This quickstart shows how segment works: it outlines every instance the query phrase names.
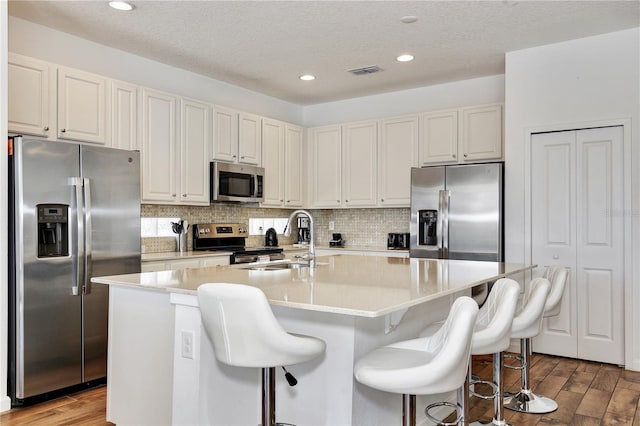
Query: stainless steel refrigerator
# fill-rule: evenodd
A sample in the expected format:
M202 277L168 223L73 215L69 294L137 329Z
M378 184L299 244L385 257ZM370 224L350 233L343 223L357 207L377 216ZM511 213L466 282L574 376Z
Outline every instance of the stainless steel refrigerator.
M410 257L490 261L503 261L503 163L483 163L475 164L413 168L411 172L411 198Z
M59 395L64 392L104 381L106 374L108 287L90 282L92 276L140 272L140 226L139 153L79 144L25 139L15 136L9 159L9 216L10 280L9 309L10 319L9 388L14 406Z

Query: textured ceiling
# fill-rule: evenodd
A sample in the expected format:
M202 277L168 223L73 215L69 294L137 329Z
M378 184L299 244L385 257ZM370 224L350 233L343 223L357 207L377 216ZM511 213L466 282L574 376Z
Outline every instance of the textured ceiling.
M640 26L640 1L632 1L148 1L130 0L136 6L132 12L118 12L107 6L107 1L10 1L8 14L122 50L298 104L305 105L504 73L504 56L506 52ZM384 71L364 76L354 76L346 70L377 64ZM409 63L399 63L394 59L401 53L412 53L416 59ZM301 82L297 76L310 72L318 77L314 82ZM400 17L414 14L419 20L411 24L401 23Z

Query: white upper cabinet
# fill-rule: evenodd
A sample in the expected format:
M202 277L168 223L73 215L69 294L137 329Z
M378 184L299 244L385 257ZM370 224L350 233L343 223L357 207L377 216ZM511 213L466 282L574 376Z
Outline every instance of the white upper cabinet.
M240 112L238 115L238 162L243 164L260 165L262 156L261 117L251 114Z
M213 124L214 130L212 156L213 160L255 165L260 165L262 160L262 140L261 123L262 118L256 115L240 112L233 109L219 106L214 106L214 120Z
M421 115L420 160L420 165L455 163L461 163L502 159L502 138L503 140L502 107L501 103L486 105L467 107L454 110L429 112Z
M284 162L285 202L285 207L302 207L304 202L303 191L304 186L303 165L303 152L304 130L302 127L289 124L285 124L285 158Z
M101 76L63 67L58 67L58 138L91 142L104 145L106 141L106 111L107 79Z
M418 115L380 120L380 131L378 157L378 205L385 207L406 207L410 205L411 167L418 167L419 119Z
M210 106L202 102L184 98L180 98L180 118L179 122L180 132L179 144L180 148L180 154L178 167L180 171L180 187L179 200L180 204L199 205L210 205L209 180L210 114Z
M278 121L269 119L263 119L262 124L263 152L262 165L265 169L265 173L263 187L264 197L263 206L276 207L280 207L284 205L284 124Z
M322 208L337 207L341 207L342 198L341 189L342 181L341 172L342 168L341 163L341 147L342 143L341 138L342 134L340 125L335 125L311 129L310 134L310 141L311 173L310 177L311 195L310 207Z
M50 63L15 54L9 52L8 71L8 130L15 133L48 137L50 130L50 126L53 122L50 117L50 92L49 85Z
M422 114L420 118L421 120L421 140L419 148L420 164L456 162L458 154L458 110L452 111L444 111Z
M236 162L238 153L238 111L231 109L215 105L213 115L213 142L212 159L229 162Z
M184 98L179 98L171 94L144 88L142 94L142 202L161 204L209 205L209 183L210 105L200 101Z
M142 201L144 202L172 204L178 202L177 193L177 157L176 114L177 98L171 94L144 88L142 92L142 145L141 154L142 162L141 166L142 172Z
M137 132L138 128L137 119L137 94L138 90L137 86L125 82L117 81L111 81L111 129L110 146L117 149L134 150L138 150Z
M262 165L265 169L264 188L264 194L265 198L261 205L265 207L299 207L303 206L302 195L302 178L303 128L271 119L262 119Z
M375 207L377 202L376 180L377 174L377 120L355 123L349 123L342 126L342 184L343 206L350 207Z
M502 137L503 133L502 106L500 103L495 105L491 105L471 107L461 109L462 122L460 128L460 139L462 142L462 149L463 161L470 161L494 159L498 159L502 158Z

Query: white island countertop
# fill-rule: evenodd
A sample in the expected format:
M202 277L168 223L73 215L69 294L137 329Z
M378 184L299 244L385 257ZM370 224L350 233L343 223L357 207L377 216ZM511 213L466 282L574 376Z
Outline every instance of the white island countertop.
M275 270L251 270L249 265L234 265L98 277L93 278L91 282L119 286L130 286L142 289L195 295L198 286L205 283L225 282L252 285L263 290L271 304L300 309L365 317L377 317L437 299L477 285L531 269L531 265L474 261L423 259L410 259L375 256L334 255L318 257L315 269L307 267Z

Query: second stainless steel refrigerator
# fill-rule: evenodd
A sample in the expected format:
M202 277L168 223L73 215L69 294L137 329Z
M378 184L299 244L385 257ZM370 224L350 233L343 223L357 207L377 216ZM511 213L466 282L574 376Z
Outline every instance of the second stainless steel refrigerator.
M413 168L411 175L411 196L410 257L492 261L503 261L503 163L498 163L475 164Z
M15 137L10 158L10 269L10 323L9 384L13 406L53 395L56 391L101 380L106 374L108 286L90 284L91 276L140 272L140 226L139 153L71 143L31 140Z

